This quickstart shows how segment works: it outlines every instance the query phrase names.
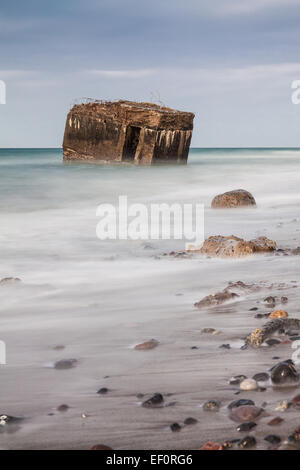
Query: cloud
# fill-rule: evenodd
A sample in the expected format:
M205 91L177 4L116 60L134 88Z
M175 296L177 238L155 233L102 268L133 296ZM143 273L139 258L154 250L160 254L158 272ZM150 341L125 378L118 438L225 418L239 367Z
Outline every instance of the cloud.
M90 75L107 78L117 78L115 79L121 78L136 79L146 77L154 74L155 73L154 69L137 69L135 70L89 70L86 72Z

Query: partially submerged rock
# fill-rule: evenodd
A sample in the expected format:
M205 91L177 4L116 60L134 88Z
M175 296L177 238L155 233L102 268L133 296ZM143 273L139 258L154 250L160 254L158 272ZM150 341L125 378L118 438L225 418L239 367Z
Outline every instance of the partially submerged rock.
M136 350L149 350L153 349L159 345L159 341L155 340L156 339L151 339L151 340L138 344L133 348Z
M147 408L158 407L163 405L164 399L161 393L155 393L152 397L142 403L142 406Z
M210 236L203 244L199 252L200 253L211 257L230 258L228 257L238 258L260 253L268 253L273 252L276 248L276 243L266 237L261 237L248 241L233 235L229 236L223 236L220 235L216 236Z
M287 328L299 330L300 328L300 320L292 318L277 318L279 319L272 320L266 323L262 328L258 328L254 330L251 334L247 336L245 343L252 346L256 347L260 347L264 341L274 333L280 330L289 329Z
M198 308L210 307L219 305L236 298L239 297L237 294L230 292L225 289L224 291L209 295L205 297L201 300L200 301L195 303L194 306Z
M272 312L271 312L269 316L269 318L273 319L282 318L286 318L288 317L288 313L286 311L282 310L277 310Z
M257 407L253 405L243 405L245 406L241 406L233 408L230 413L230 418L234 421L239 423L252 421L259 417L260 416L262 412L262 408Z
M254 198L251 193L247 191L242 189L237 189L239 190L234 190L215 196L211 204L211 208L233 208L251 206L255 206L256 202Z
M78 362L76 359L63 359L54 363L54 368L59 370L68 369L72 368L76 366Z
M21 279L16 277L17 278L11 277L5 277L0 280L0 284L3 285L3 284L7 285L14 284L21 282Z

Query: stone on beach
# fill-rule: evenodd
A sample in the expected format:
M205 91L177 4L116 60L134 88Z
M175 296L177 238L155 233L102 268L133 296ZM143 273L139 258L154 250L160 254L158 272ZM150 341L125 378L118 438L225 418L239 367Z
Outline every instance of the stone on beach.
M254 198L251 193L245 190L241 189L229 191L219 195L215 196L211 204L211 208L233 208L251 206L255 206L256 202Z
M236 407L231 410L229 417L234 421L239 423L252 421L259 417L262 413L262 409L256 406L252 405L245 405L237 407Z
M244 379L240 384L240 389L246 391L257 390L258 386L256 380L252 379Z
M110 447L102 444L96 444L98 445L94 445L91 449L92 450L96 450L98 451L105 450L103 451L108 450L114 450Z
M215 412L219 411L220 407L220 402L215 400L209 400L203 404L203 410L206 411L211 411Z
M288 317L288 313L284 310L276 310L274 311L269 314L269 318L273 319L280 318L286 318Z
M284 421L283 418L279 417L276 417L272 419L266 424L269 426L277 426L279 425Z
M64 360L60 360L54 363L54 368L59 370L68 369L72 368L76 366L78 362L76 359L62 359Z
M155 393L152 397L142 403L142 406L148 408L160 406L162 406L164 399L161 393Z
M274 366L271 371L271 380L272 384L279 385L285 385L298 382L299 380L299 376L293 364L289 362L285 361L287 362L282 362Z
M194 306L198 308L211 307L219 305L231 300L232 300L238 297L238 295L234 293L229 292L225 289L224 291L209 295L205 297L201 300L195 303Z
M261 253L270 253L276 250L276 242L265 237L260 237L247 241L234 235L226 236L216 235L218 236L211 236L205 240L201 248L197 251L202 254L212 257L229 258L239 258Z
M21 282L21 279L16 277L17 278L11 277L5 277L0 280L0 284L15 284Z
M155 340L156 339L151 339L151 340L138 344L133 348L136 350L149 350L153 349L159 345L159 341Z
M214 441L209 441L203 445L200 450L212 450L214 451L219 450L223 450L223 446L219 443L213 442Z

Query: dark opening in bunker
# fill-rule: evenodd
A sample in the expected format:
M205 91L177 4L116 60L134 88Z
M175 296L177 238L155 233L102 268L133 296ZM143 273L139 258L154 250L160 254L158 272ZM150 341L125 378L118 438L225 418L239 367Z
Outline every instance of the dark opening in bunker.
M122 159L124 161L130 161L134 160L135 155L137 147L139 142L139 138L141 129L140 127L132 126L128 126L126 130L125 142L124 145Z

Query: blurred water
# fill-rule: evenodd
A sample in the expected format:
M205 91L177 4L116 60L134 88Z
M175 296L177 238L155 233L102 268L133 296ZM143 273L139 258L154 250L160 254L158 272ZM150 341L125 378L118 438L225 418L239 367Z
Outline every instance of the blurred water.
M194 315L193 303L203 296L225 287L228 281L244 280L276 282L298 280L300 271L298 257L255 257L247 260L175 259L160 255L173 249L184 250L183 241L101 241L96 238L96 208L101 202L117 204L119 195L127 195L129 202L156 203L196 202L205 204L205 235L232 234L248 238L265 234L276 241L279 247L295 247L300 245L300 149L191 149L188 166L136 167L83 164L63 164L61 150L43 149L9 150L1 149L0 154L0 211L1 217L0 240L0 277L17 276L23 280L21 285L0 288L1 339L6 341L8 363L2 371L4 383L0 396L2 404L10 407L9 412L35 414L36 410L73 397L73 401L94 392L98 378L108 374L119 374L136 366L141 357L132 356L129 346L145 338L157 337L163 341L171 341L172 327L186 315ZM217 193L240 188L246 189L256 197L257 209L220 211L210 209L210 202ZM60 342L69 348L59 355L78 358L84 365L84 371L79 367L72 373L75 380L62 383L60 377L50 375L54 372L43 368L44 363L60 358L51 348ZM237 328L232 318L227 318L223 328ZM297 314L297 303L295 298L288 307Z

